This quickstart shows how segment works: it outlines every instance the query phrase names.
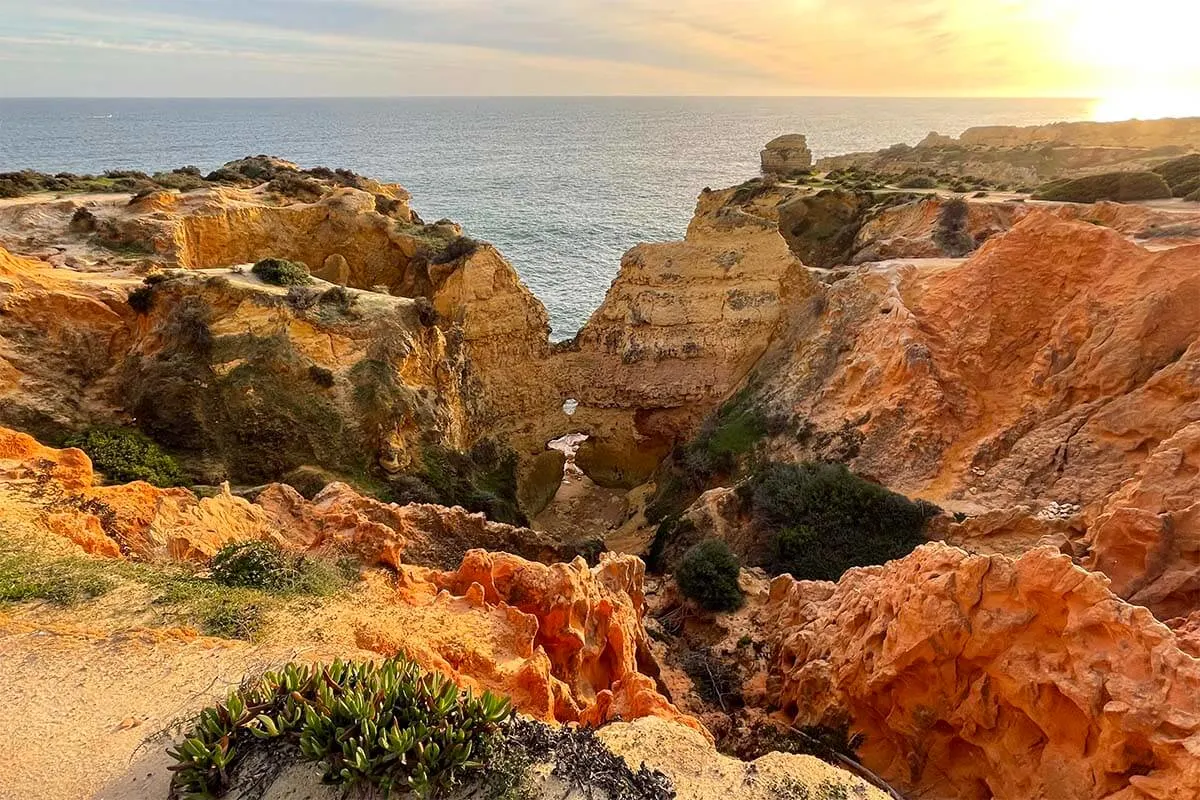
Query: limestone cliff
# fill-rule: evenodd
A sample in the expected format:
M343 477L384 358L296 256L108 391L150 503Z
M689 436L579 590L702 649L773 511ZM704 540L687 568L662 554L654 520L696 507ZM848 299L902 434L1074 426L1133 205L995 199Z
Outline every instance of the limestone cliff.
M1110 123L1078 122L1028 127L992 126L967 129L958 139L932 133L914 147L902 143L873 153L858 153L821 158L816 165L821 170L836 170L854 167L889 175L939 173L974 177L1018 185L1035 185L1051 179L1083 173L1122 170L1143 170L1173 155L1200 151L1200 118L1186 118Z
M701 419L735 389L774 338L786 306L812 291L812 282L779 235L776 222L730 203L737 190L703 193L684 242L640 245L625 255L620 272L602 304L569 347L555 359L562 392L580 403L570 425L587 434L605 451L591 460L579 459L584 471L606 471L633 485L645 479L672 444L690 437Z

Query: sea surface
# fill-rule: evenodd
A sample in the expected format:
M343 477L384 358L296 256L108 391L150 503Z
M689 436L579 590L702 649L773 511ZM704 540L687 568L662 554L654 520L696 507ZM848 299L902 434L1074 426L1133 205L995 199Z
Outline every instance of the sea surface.
M462 223L469 235L495 243L550 310L555 340L573 336L603 299L625 251L637 243L681 239L701 188L735 185L757 174L760 146L781 133L806 133L815 157L880 148L899 142L914 143L931 131L954 135L971 126L990 124L1028 125L1089 118L1094 103L1082 100L787 98L399 98L387 99L164 100L160 99L0 99L0 172L28 168L82 173L124 168L152 171L193 164L207 171L235 158L262 153L280 156L306 166L342 167L405 185L413 193L413 205L427 222L447 217Z

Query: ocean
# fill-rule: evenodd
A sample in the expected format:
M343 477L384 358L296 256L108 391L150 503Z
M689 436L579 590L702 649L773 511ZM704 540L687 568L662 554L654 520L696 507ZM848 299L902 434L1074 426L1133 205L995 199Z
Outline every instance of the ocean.
M779 98L398 98L394 99L111 99L0 99L0 172L25 168L82 173L124 168L152 171L193 164L207 171L244 155L272 154L306 166L345 167L366 175L403 184L413 193L413 205L427 222L447 217L462 223L469 235L495 243L549 310L555 340L572 336L602 301L625 251L637 243L681 239L701 188L735 185L757 174L760 146L780 133L805 133L816 156L882 148L898 142L914 143L931 131L955 135L970 126L992 124L1028 125L1089 118L1094 103L1086 100Z

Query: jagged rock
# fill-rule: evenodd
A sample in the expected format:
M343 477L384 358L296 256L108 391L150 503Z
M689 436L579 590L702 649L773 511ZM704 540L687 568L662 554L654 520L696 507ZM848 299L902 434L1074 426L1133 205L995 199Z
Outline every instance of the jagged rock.
M1074 566L1069 558L1042 548L1016 559L976 556L935 543L886 566L849 571L838 584L796 582L785 576L775 580L763 625L774 634L774 673L769 685L785 717L798 725L835 724L849 720L865 737L860 753L864 763L901 788L927 797L961 800L1124 800L1191 795L1200 792L1200 763L1194 755L1200 739L1200 662L1180 649L1174 634L1142 608L1126 604L1110 592L1105 579Z

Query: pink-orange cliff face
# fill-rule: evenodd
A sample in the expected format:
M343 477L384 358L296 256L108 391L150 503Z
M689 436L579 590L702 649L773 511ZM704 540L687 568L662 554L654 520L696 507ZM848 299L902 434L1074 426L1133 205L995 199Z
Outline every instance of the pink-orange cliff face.
M838 584L797 582L785 576L774 581L765 621L775 634L773 676L769 684L785 718L797 725L835 724L847 720L866 737L860 752L865 764L920 797L968 800L1159 800L1200 795L1200 662L1180 648L1174 634L1143 608L1126 604L1108 590L1105 579L1074 566L1068 558L1043 548L1016 559L975 556L935 543L885 567L851 570Z
M929 498L953 509L976 513L1028 503L1079 505L1095 551L1086 563L1119 577L1115 589L1125 597L1138 596L1163 618L1185 612L1195 599L1187 568L1198 535L1187 498L1200 488L1188 460L1200 399L1200 245L1149 252L1105 228L1034 211L963 263L901 263L862 268L825 289L821 301L797 315L766 358L768 381L763 393L774 411L805 422L804 436L775 438L774 453L781 458L833 457L898 491ZM1103 555L1132 548L1143 555L1131 560Z

